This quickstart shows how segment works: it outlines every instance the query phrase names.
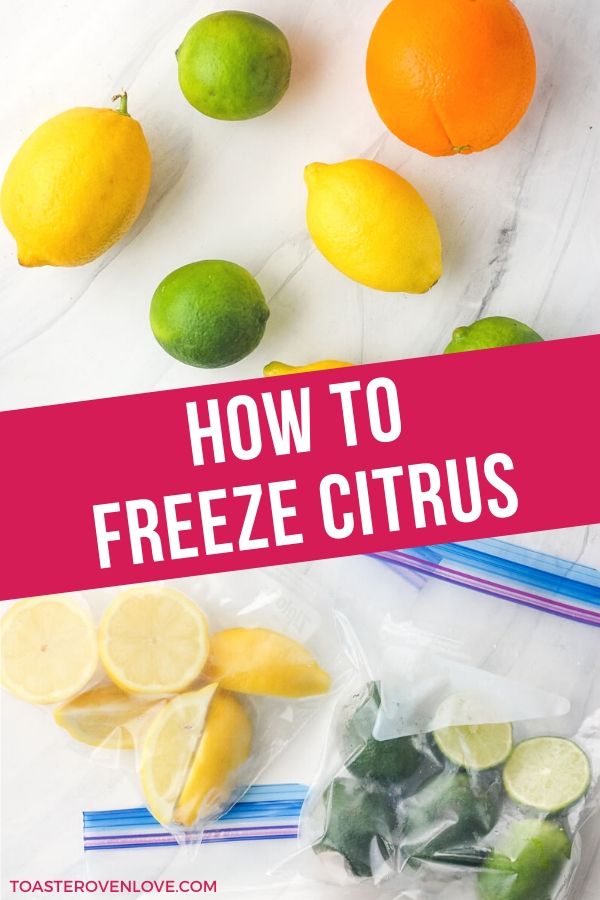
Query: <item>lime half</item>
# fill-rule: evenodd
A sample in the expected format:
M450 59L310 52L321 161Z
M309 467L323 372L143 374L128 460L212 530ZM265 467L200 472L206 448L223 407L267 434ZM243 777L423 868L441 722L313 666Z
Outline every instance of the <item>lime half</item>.
M505 789L510 798L518 804L549 813L558 812L572 805L584 795L589 787L591 775L588 758L578 745L567 739L555 737L539 737L524 741L516 746L504 768L503 779Z
M479 771L489 769L501 764L509 757L512 749L512 727L509 723L493 724L452 726L434 731L433 736L438 747L445 757L457 765L471 771Z

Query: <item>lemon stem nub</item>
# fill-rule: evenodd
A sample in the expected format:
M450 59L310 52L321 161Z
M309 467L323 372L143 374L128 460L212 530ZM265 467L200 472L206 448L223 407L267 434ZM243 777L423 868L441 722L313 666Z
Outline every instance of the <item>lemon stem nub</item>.
M112 102L115 102L116 100L120 100L118 112L123 115L129 116L127 105L127 91L123 91L112 97Z

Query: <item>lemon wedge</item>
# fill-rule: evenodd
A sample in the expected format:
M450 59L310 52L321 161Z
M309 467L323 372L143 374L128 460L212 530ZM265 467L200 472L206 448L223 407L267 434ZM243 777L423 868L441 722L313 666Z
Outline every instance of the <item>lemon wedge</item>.
M156 703L130 696L113 684L103 684L86 691L60 706L54 712L54 718L57 724L64 729L76 740L89 745L106 749L121 749L126 750L135 748L135 740L144 722L145 716Z
M165 703L150 725L143 744L140 767L141 782L148 808L157 820L164 825L179 824L185 826L192 826L200 815L208 815L227 800L233 788L233 775L250 752L252 727L245 709L236 698L218 690L213 683L199 690L180 695Z
M209 658L205 671L206 678L218 682L222 688L240 693L297 698L325 693L330 689L331 678L318 664L309 651L296 641L280 633L264 628L233 628L218 632L211 637Z
M98 661L97 641L95 627L89 612L72 599L63 595L56 595L24 599L16 602L3 617L0 624L1 678L2 684L18 697L31 703L46 704L64 701L81 691L94 674Z
M201 673L207 657L209 644L206 619L200 609L183 594L175 590L149 585L126 590L117 595L106 609L100 625L99 640L100 657L109 676L114 683L128 693L152 696L178 692L184 689Z

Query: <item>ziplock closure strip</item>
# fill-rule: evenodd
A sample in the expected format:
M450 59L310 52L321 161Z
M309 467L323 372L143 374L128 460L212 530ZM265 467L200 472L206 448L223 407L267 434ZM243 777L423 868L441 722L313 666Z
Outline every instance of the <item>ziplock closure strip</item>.
M201 832L174 834L159 824L146 808L141 807L130 809L83 812L84 837L84 850L129 849L152 846L176 846L183 843L218 843L240 841L287 839L297 838L299 817L308 787L296 784L254 785L244 794L243 798L221 817L214 826Z
M600 627L600 573L596 570L500 541L491 539L467 544L446 544L409 550L380 552L372 555L394 565L493 596L573 620ZM493 577L483 578L468 570L480 571ZM441 563L446 561L454 562L454 568ZM547 594L558 595L565 598L565 602ZM525 586L535 590L523 590Z

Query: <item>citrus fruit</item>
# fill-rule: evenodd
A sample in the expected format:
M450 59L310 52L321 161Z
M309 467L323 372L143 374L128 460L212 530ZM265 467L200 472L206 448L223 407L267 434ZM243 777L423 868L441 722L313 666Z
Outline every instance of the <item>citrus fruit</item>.
M555 737L539 737L526 740L517 745L505 766L503 775L505 790L512 800L518 804L549 813L558 812L572 805L586 793L590 784L591 774L588 758L578 745L567 739Z
M33 703L46 704L65 701L83 689L94 674L98 661L97 636L90 613L69 597L56 595L24 599L14 603L0 621L1 679L3 685L19 698Z
M151 696L181 691L200 675L208 654L208 635L206 619L201 611L192 601L176 590L154 586L130 588L118 594L107 607L100 624L99 638L100 658L111 680L126 692Z
M309 231L317 247L329 262L351 279L374 289L391 292L423 293L427 291L441 278L442 270L440 236L436 222L429 208L413 186L393 171L374 161L358 159L331 165L313 163L306 168L305 177L308 188L307 222Z
M457 328L453 333L452 339L444 351L445 354L474 350L538 342L542 342L543 338L528 326L512 318L496 316L478 320L470 325Z
M292 366L278 361L274 361L265 366L263 373L265 377L285 375L315 371L341 368L351 366L352 364L335 360L324 360L299 366Z
M536 67L534 50L527 27L520 13L509 0L393 0L378 19L371 36L367 56L367 82L375 107L387 127L404 142L433 156L440 156L484 150L499 143L518 123L528 108L535 87Z
M145 798L150 811L158 821L165 825L175 823L186 826L192 826L200 814L209 815L228 798L233 786L233 778L236 771L249 754L252 730L246 711L236 698L216 690L217 686L213 684L196 691L179 695L164 704L151 723L143 743L140 766L140 774Z
M112 683L95 687L77 696L55 709L54 718L57 724L68 732L74 739L92 746L108 749L134 749L135 739L145 716L155 704L128 695Z
M421 760L421 756L411 737L402 737L380 741L373 738L373 731L381 700L377 683L370 683L367 687L366 696L346 724L342 737L346 768L356 777L369 779L385 785L401 782L416 771Z
M218 632L211 637L209 657L205 671L206 677L219 683L222 688L241 693L296 698L325 693L329 690L331 681L330 677L303 646L291 638L265 628L233 628Z
M159 822L166 825L172 823L175 806L189 772L190 766L204 728L210 706L216 690L216 685L209 685L199 690L179 695L163 704L147 731L143 744L140 761L140 777L148 809Z
M376 786L368 787L352 779L336 778L325 792L326 816L325 832L313 849L318 853L331 851L341 855L354 875L358 877L370 877L375 875L378 868L393 854L393 834L396 821L393 799L389 792Z
M483 712L476 700L467 695L453 694L441 703L436 713L436 719L441 722L455 719L458 714L465 724L439 728L433 730L433 738L441 753L454 764L471 771L482 771L499 765L507 759L512 749L512 725L508 723L488 724L480 724Z
M219 690L211 702L203 731L193 757L189 771L176 805L174 816L176 822L186 827L193 825L199 817L205 817L214 814L228 802L235 784L236 773L249 756L252 738L252 726L246 710L240 701L232 695Z
M264 18L247 12L223 11L206 16L194 24L187 33L177 52L179 82L183 93L190 104L205 115L218 119L231 120L245 120L265 114L281 100L288 87L291 71L291 56L288 42L280 29Z
M186 265L169 274L158 286L152 299L150 314L151 327L157 340L166 352L180 361L200 368L214 368L230 365L242 359L254 350L262 340L269 314L269 309L258 283L245 269L233 263L220 260L207 260Z
M150 152L141 125L127 113L126 97L123 93L120 110L84 107L71 109L45 122L25 141L11 162L5 176L0 197L0 206L4 222L16 241L19 261L23 266L77 266L90 262L106 251L129 231L143 208L150 186L152 164Z
M474 845L480 838L489 833L496 824L500 815L502 799L502 787L500 777L482 780L471 777L465 773L445 772L428 781L421 790L403 802L404 822L402 852L406 859L431 859L448 850L465 851L470 858Z
M478 893L480 900L550 900L559 877L570 856L571 842L562 828L552 821L526 819L514 822L484 863L484 869L478 876Z

